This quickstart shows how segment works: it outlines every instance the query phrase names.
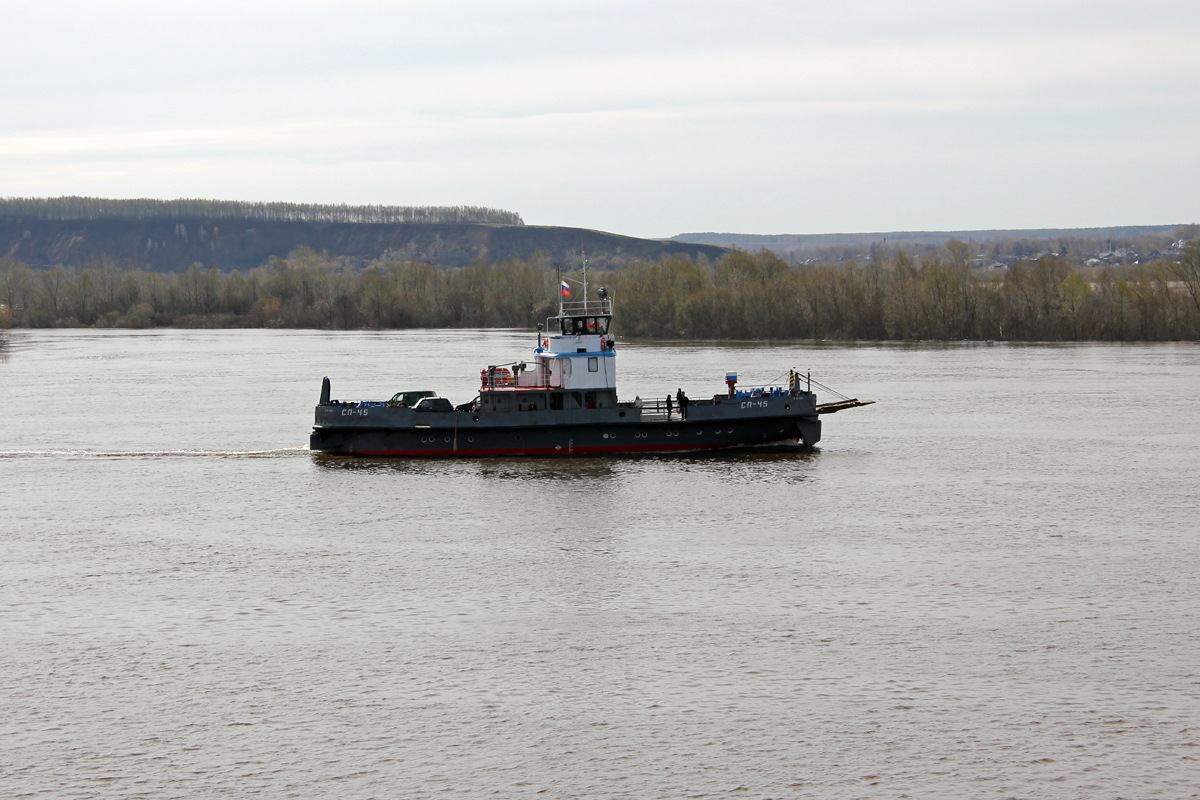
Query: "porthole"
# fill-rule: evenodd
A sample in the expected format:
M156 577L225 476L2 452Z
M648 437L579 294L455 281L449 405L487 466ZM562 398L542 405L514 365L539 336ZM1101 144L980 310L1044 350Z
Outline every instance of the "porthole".
M696 433L698 435L702 435L702 430L697 430Z
M619 417L623 417L622 418L626 416L626 412L622 411L620 412L619 413Z
M522 438L521 435L517 434L515 438L519 441Z
M474 440L473 437L468 437L468 441L469 443L473 443Z
M790 410L790 404L785 404L784 408L786 409L784 410Z
M444 438L444 442L448 443L451 442L451 437L447 436L445 437Z

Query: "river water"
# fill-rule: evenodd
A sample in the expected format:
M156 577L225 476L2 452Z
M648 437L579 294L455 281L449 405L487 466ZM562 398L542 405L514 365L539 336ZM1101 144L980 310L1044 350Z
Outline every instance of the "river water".
M618 351L621 397L717 393L726 368L766 384L794 365L844 393L879 403L824 418L823 444L811 453L580 460L344 461L309 454L306 439L323 374L341 399L384 398L403 388L434 388L459 403L473 396L480 367L529 355L532 333L472 332L65 331L10 332L0 383L0 796L61 798L295 797L306 798L549 797L614 798L1188 798L1200 792L1200 356L1197 344L1038 346L995 345L623 344Z

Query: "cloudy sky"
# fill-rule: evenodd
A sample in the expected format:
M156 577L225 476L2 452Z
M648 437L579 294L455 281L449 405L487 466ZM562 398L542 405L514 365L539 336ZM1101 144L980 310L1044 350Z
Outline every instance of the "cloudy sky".
M1200 2L1074 2L1017 0L969 2L678 2L658 0L571 2L337 2L226 0L72 2L5 0L0 6L0 196L72 194L433 205L472 204L518 210L529 224L573 225L650 237L697 231L800 233L1174 223L1200 219Z

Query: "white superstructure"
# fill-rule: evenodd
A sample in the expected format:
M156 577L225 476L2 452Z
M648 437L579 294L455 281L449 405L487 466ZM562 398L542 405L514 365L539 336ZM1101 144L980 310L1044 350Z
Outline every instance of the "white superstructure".
M601 389L616 390L615 343L608 331L611 320L611 308L607 301L586 304L590 306L585 314L582 303L572 305L580 308L564 307L557 318L548 321L559 328L556 332L547 331L535 352L536 366L533 374L525 373L518 378L518 385L540 385L565 389Z
M563 390L548 396L550 408L611 408L617 405L615 340L610 332L613 304L602 287L599 300L560 303L559 315L548 318L546 325L540 325L533 364L520 363L481 369L481 403L485 406L538 409L547 402L547 395L537 393L550 389Z

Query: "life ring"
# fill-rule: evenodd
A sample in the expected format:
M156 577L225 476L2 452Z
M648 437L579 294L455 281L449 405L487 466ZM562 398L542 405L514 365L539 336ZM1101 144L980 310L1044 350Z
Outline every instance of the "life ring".
M494 385L499 386L513 385L512 375L511 371L504 367L499 367L494 369ZM488 387L488 369L480 369L482 389Z

